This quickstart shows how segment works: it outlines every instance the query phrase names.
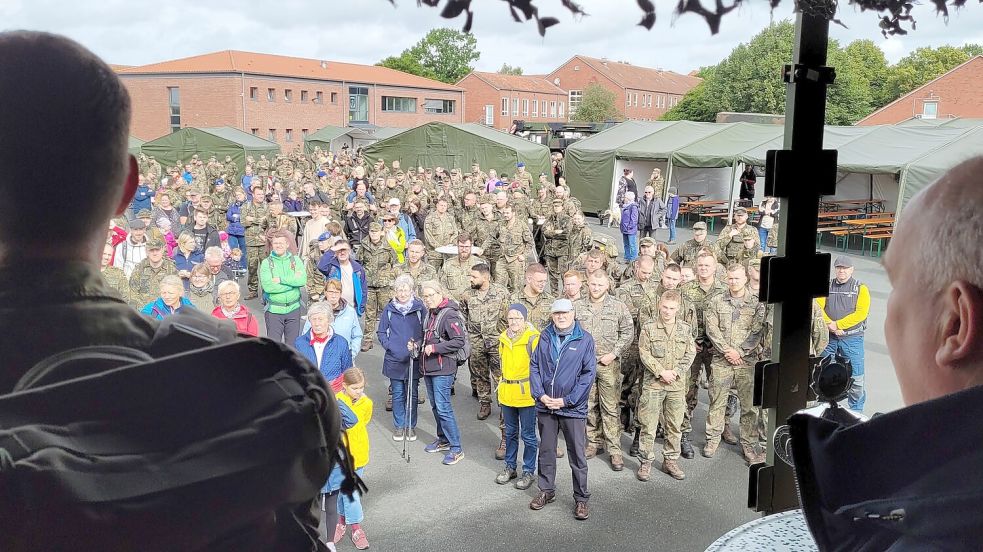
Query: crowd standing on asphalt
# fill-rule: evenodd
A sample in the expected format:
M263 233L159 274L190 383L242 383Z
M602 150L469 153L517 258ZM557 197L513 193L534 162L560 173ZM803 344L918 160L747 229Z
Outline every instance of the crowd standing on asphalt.
M758 298L761 257L775 251L780 205L771 197L762 202L756 227L742 205L714 240L703 221L692 224L693 238L676 244L679 198L657 169L641 188L629 169L619 181L617 196L625 256L607 236L593 234L562 175L562 157L554 156L554 175L532 175L520 162L508 176L480 168L402 167L398 161L369 163L348 147L338 152L297 150L271 159L248 157L242 175L232 159L196 155L165 169L155 158L139 155L140 186L127 215L111 222L102 261L104 279L126 302L158 319L184 309L199 309L232 321L243 335L258 336L258 317L242 301L261 298L267 337L295 347L317 366L359 419L347 432L360 471L368 460L366 424L372 408L359 370L379 370L390 382L385 409L392 412L392 439L415 442L419 405L429 400L437 430L436 439L423 448L453 466L465 456L452 397L458 376L469 382L480 420L490 417L498 404L500 440L470 454L494 454L504 465L494 482L525 490L537 482L540 491L529 506L537 511L555 500L555 460L566 455L573 471L574 516L589 518L588 460L605 454L611 470L623 471L626 455L637 458L636 479L649 482L657 465L656 443L662 439L661 473L684 480L686 460L714 456L722 442L738 447L749 464L763 462L767 445L763 412L752 405L754 365L770 356L773 314ZM814 304L813 354L838 354L851 359L856 377L848 407L863 410L863 335L870 299L866 286L854 278L851 260L839 257L828 300ZM368 548L358 499L339 501L335 543L345 536L347 522L356 548ZM691 434L699 387L708 388L710 403L703 437ZM384 350L382 366L367 366L356 359L377 344ZM621 448L622 432L633 436L627 453ZM667 242L656 239L658 231L667 230Z

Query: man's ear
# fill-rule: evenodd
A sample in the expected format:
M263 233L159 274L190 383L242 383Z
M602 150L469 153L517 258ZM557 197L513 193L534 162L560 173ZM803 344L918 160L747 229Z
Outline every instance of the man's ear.
M939 366L960 367L968 361L975 361L983 344L983 319L983 291L971 284L960 280L950 284L942 295L942 313L939 321L940 345L936 353L936 361Z
M135 158L132 154L128 156L128 173L124 185L123 195L113 215L118 216L123 214L129 206L132 200L135 195L139 180L139 169Z

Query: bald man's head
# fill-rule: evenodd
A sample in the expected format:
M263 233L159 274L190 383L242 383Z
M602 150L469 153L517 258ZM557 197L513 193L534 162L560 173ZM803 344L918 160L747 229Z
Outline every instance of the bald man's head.
M106 223L125 201L124 186L132 167L133 189L136 185L135 159L128 155L128 139L131 110L129 95L114 71L94 54L70 39L46 33L14 31L0 33L0 66L4 69L0 82L0 196L0 247L27 250L51 248L51 234L39 233L38 228L47 228L61 240L63 245L78 246L89 243L100 232L104 240ZM37 201L37 197L58 198L57 202Z

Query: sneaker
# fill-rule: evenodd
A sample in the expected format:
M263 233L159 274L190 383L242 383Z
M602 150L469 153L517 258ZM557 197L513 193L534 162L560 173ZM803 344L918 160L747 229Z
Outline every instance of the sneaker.
M551 503L555 501L555 494L552 492L545 492L541 491L530 503L529 507L533 510L540 510L545 507L546 504Z
M663 471L672 477L677 480L681 480L685 479L685 474L679 467L675 460L665 459L663 465Z
M580 520L587 520L589 516L588 506L586 502L577 502L575 508L574 515L575 519Z
M406 436L407 440L412 442L417 440L417 436L415 432L415 428L411 428L407 431Z
M535 480L535 474L528 472L524 472L522 476L515 481L514 487L519 490L525 490L531 487Z
M636 474L636 478L640 481L650 481L652 462L650 461L642 461Z
M515 469L507 467L496 476L495 482L500 485L505 485L510 481L518 477Z
M352 532L351 540L356 549L364 550L369 548L369 544L366 537L363 529L359 528Z
M455 453L453 452L447 452L442 462L445 465L453 465L459 462L464 456L463 451Z
M333 539L333 543L337 544L342 540L345 535L347 528L346 524L338 523L336 527L335 533Z
M394 441L402 441L404 438L405 433L403 428L395 428L393 431L392 437Z
M450 446L448 442L440 442L439 439L427 445L424 449L425 452L430 453L434 453L447 452L450 450Z
M734 445L738 443L738 438L734 434L731 429L730 424L725 422L725 424L721 435L721 439L727 444Z

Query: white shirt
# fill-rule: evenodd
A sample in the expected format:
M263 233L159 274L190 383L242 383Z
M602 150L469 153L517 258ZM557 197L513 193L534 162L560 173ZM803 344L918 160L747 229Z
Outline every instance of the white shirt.
M322 356L327 343L331 339L333 332L329 329L327 336L327 340L323 343L316 343L312 345L314 349L316 358L316 366L320 369ZM313 330L312 332L311 337L314 338Z
M134 244L128 236L125 241L117 245L114 258L113 265L122 269L127 278L130 277L136 265L143 260L147 256L146 241L139 244Z
M354 281L353 266L350 262L346 264L339 263L341 270L342 296L350 306L355 307L354 288Z

